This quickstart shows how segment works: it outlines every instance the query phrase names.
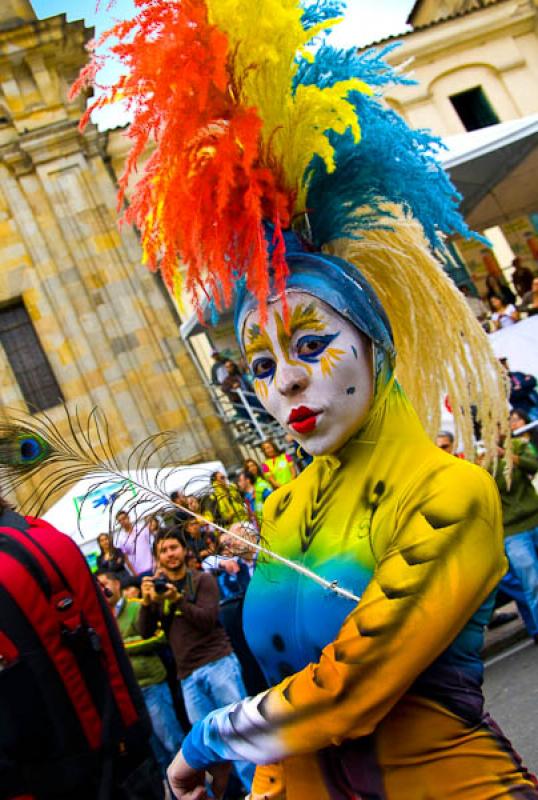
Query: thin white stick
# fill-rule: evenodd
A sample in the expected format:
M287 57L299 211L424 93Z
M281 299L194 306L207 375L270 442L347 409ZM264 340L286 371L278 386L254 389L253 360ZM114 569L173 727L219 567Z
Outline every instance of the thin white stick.
M231 536L246 545L250 548L267 555L299 573L313 580L325 588L358 603L360 598L347 590L338 586L338 580L330 581L323 578L307 568L278 554L263 546L252 542L245 537L229 529L227 529L188 509L174 503L175 507L189 514L194 518L206 524L209 524L221 532Z
M512 434L515 437L522 435L524 433L529 431L538 426L538 420L534 420L525 425L520 428L513 431Z
M349 591L339 586L337 580L328 581L302 565L288 559L259 544L254 543L242 535L215 523L185 507L173 503L173 507L179 509L193 518L205 524L209 524L220 532L229 535L252 549L269 556L280 563L314 581L326 589L347 599L358 603L360 598ZM167 506L171 506L170 499L161 491L149 487L130 477L129 483L136 485L145 492L148 492L164 500ZM107 469L107 472L117 475L121 474ZM125 481L125 475L121 477Z

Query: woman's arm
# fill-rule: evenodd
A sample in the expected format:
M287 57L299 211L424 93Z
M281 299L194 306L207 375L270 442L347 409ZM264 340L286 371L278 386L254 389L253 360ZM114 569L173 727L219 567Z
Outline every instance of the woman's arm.
M515 306L512 305L508 308L512 309L509 312L507 308L507 315L512 319L515 321L519 321L519 313Z
M138 574L128 556L124 553L125 561L125 563L127 567L133 576L135 576Z
M263 461L262 466L262 471L264 479L275 489L279 488L280 484L276 481L271 472L268 463Z
M445 470L420 486L421 498L416 502L412 496L399 513L398 529L383 554L378 554L379 565L358 606L347 618L336 640L324 648L319 663L312 664L265 693L212 713L194 726L183 745L184 758L195 770L215 761L240 759L263 764L297 754L314 752L347 739L369 735L426 667L445 650L496 585L506 568L498 493L490 476L483 469L466 464Z

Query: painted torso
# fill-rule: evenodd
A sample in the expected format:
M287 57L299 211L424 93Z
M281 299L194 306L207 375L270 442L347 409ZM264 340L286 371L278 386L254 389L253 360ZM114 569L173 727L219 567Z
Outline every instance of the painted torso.
M258 764L251 796L254 800L414 800L432 798L471 800L538 796L504 740L483 713L481 649L483 625L491 612L493 590L505 570L499 497L491 477L483 469L444 453L430 442L400 389L395 384L370 415L367 425L334 456L320 456L292 483L276 491L266 500L261 536L268 547L361 597L356 605L266 556L260 556L244 605L244 628L250 645L272 687L268 692L217 711L195 726L183 746L187 762L197 768L218 759L242 758Z
M376 563L387 550L399 523L397 516L410 497L419 497L427 481L431 481L437 470L457 463L453 457L448 458L426 438L405 398L396 385L392 391L390 414L376 420L369 430L352 440L338 456L320 456L292 483L278 490L265 503L262 536L269 548L361 597L374 575ZM271 686L319 659L323 648L334 639L355 604L282 565L263 558L258 561L244 607L244 624L247 638ZM472 686L476 704L482 676L480 652L483 642L483 629L491 612L494 598L488 598L436 664L440 680L448 680L446 669L463 670L467 673L467 690ZM454 493L461 492L463 487L455 482ZM431 669L426 676L431 684Z
M336 458L320 457L293 482L277 491L265 502L262 535L269 548L309 569L325 579L338 581L339 585L360 596L369 582L375 565L369 541L369 524L363 529L368 512L360 493L343 489L342 480L345 476ZM318 584L278 563L259 558L248 593L244 614L245 632L270 685L318 660L323 646L334 639L344 619L354 606L354 602L328 591Z

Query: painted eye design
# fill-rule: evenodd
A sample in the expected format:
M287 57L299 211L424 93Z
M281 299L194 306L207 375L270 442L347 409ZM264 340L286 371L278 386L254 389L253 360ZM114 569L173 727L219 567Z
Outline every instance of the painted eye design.
M261 357L254 360L251 366L251 370L255 378L261 380L270 378L274 375L275 369L275 363L273 359L268 357Z
M306 335L301 337L297 340L296 347L297 355L303 360L309 362L315 362L322 355L325 350L336 338L340 334L334 334L322 335L316 334Z

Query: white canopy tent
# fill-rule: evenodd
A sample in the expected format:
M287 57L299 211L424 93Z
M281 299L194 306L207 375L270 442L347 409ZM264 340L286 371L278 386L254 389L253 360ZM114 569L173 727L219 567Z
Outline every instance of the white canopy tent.
M538 113L526 117L486 127L478 130L447 137L443 141L448 149L440 152L439 156L457 188L463 196L461 209L471 229L480 230L504 223L515 217L537 211L538 199Z
M140 519L153 512L155 506L145 495L140 485L151 484L158 480L158 484L167 495L176 490L194 494L209 488L211 474L218 470L226 473L220 460L191 465L165 468L160 470L156 468L147 469L143 473L136 471L125 471L122 479L112 477L108 480L102 481L94 476L80 480L43 515L44 519L72 538L87 555L96 549L96 539L99 534L114 529L116 513L125 506L134 508L133 515Z
M510 370L522 372L538 378L538 315L526 319L516 324L488 335L496 356L500 358L507 358Z

